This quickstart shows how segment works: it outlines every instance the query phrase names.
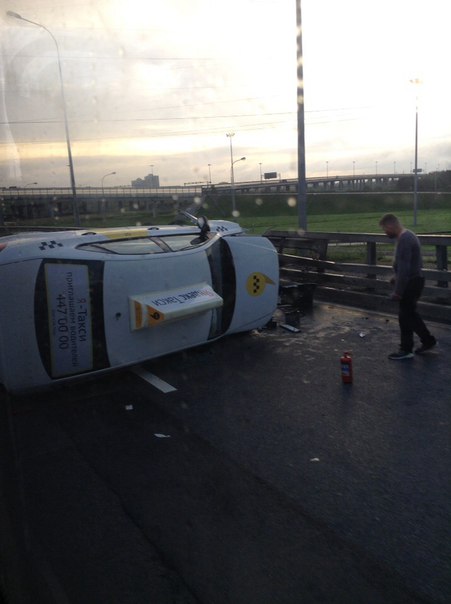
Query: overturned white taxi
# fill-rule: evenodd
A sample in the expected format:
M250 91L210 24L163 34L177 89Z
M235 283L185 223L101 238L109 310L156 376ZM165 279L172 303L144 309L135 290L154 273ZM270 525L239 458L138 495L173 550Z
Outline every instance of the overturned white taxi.
M268 240L262 237L244 235L239 224L225 221L207 221L201 217L195 226L159 226L24 233L0 237L0 382L12 393L72 380L92 372L102 372L137 363L214 340L224 335L261 327L269 321L277 305L279 269L276 250Z

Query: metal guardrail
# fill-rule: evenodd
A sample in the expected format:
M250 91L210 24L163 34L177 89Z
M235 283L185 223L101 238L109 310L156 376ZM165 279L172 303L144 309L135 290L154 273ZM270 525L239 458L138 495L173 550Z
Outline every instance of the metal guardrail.
M78 187L76 196L96 197L100 196L115 197L145 197L151 195L167 196L188 194L201 194L202 190L201 186L164 186L151 188L137 187ZM66 187L44 188L46 187L11 187L9 188L0 188L0 196L5 199L21 197L28 199L37 197L39 198L66 197L71 198L73 194L71 189Z
M316 297L355 306L392 313L397 312L397 306L390 299L389 294L392 290L389 280L392 274L391 266L377 264L378 255L378 245L387 245L388 241L385 235L349 233L321 233L269 230L264 235L272 241L278 251L282 280L289 280L299 283L316 283ZM448 249L451 245L451 235L418 235L423 246L433 246L435 253L435 268L425 268L423 272L426 282L420 306L423 315L427 318L451 324L451 273L448 269ZM332 244L345 245L361 244L366 248L364 262L360 263L335 261L329 259Z
M93 214L103 215L108 212L133 212L140 211L151 212L154 217L160 212L175 210L193 203L202 196L201 187L161 187L152 189L130 188L103 189L97 188L78 189L77 194L77 203L79 213L84 215ZM28 220L59 217L73 214L74 208L74 197L68 188L50 189L36 189L12 189L0 190L0 225L17 220Z
M279 250L293 247L299 249L307 247L307 242L314 242L318 246L321 241L323 246L327 247L331 243L365 244L367 252L366 257L367 264L372 265L376 265L377 255L377 243L387 245L388 241L387 237L381 234L363 233L343 233L309 232L269 230L264 235L270 239ZM419 234L418 237L422 246L431 245L435 247L436 253L437 270L448 270L448 248L451 247L451 234Z

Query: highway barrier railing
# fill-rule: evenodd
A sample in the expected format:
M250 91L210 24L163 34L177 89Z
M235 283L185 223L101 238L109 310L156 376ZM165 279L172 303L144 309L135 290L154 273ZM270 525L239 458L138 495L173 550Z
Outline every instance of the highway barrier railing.
M384 235L359 233L333 233L269 230L264 235L272 241L278 251L282 282L305 283L316 284L315 299L368 309L391 314L396 313L398 305L389 298L393 288L389 281L392 275L391 258L395 247L390 246L387 253L388 238ZM448 249L451 245L451 235L428 235L418 235L422 245L426 263L423 272L426 281L419 307L421 313L427 319L451 324L451 273L448 269ZM350 249L354 252L352 256L362 255L362 262L350 262L330 259L340 251ZM387 264L377 264L381 258Z

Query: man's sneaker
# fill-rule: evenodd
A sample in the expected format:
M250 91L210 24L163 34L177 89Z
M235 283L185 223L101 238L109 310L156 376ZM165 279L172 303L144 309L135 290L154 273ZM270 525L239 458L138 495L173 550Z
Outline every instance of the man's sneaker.
M389 355L388 358L392 360L399 360L410 359L414 357L414 353L405 351L399 350L401 351L394 352Z
M432 349L437 343L437 341L434 336L429 342L425 344L423 343L420 347L415 350L415 353L420 355Z

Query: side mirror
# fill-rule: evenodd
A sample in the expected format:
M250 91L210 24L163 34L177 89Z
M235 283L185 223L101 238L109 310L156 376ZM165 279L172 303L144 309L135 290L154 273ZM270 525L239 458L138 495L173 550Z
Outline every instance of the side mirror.
M210 227L207 219L205 216L201 216L197 218L197 226L199 227L200 231L200 237L201 241L205 241L208 237L208 233L210 232Z

